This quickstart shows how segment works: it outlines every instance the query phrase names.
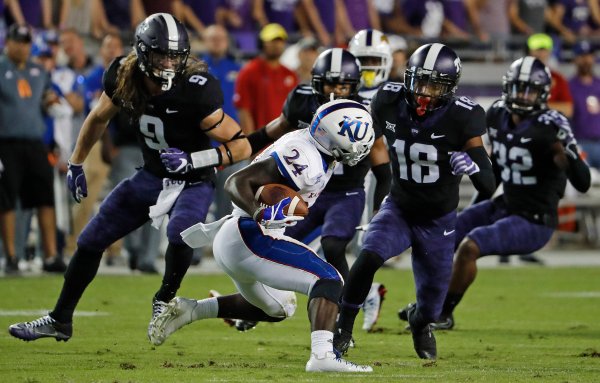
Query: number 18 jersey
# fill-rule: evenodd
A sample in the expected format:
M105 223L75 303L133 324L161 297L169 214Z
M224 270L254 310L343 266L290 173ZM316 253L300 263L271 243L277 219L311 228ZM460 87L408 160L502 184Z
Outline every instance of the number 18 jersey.
M390 157L392 161L393 178L391 195L405 214L412 217L425 220L440 217L457 208L459 199L458 189L461 177L452 174L449 160L452 152L462 151L465 144L471 138L483 135L485 131L485 113L482 107L466 97L454 97L444 106L427 114L424 119L417 117L407 101L407 97L411 97L404 85L397 83L387 83L376 94L371 104L371 112L375 126L383 131L388 143Z

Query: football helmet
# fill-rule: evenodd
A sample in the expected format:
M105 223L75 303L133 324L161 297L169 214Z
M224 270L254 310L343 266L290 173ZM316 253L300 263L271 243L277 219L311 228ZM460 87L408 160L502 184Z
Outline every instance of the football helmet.
M310 135L314 140L318 149L325 154L332 156L335 160L351 166L355 165L368 155L375 139L372 118L365 106L355 101L341 99L328 102L319 107L314 116L309 129Z
M538 59L530 56L526 56L518 59L512 63L507 72L503 77L502 94L503 99L507 108L513 113L521 115L527 115L534 112L547 109L547 100L549 96L551 85L551 74L547 66Z
M360 69L360 64L356 57L346 50L339 48L327 49L319 55L316 60L311 71L312 79L311 84L313 92L321 96L322 101L329 100L329 94L325 94L324 87L325 83L336 84L346 84L351 86L349 98L357 94L361 76Z
M348 49L359 61L361 65L361 86L368 88L375 88L388 79L392 66L392 51L387 36L378 30L374 29L365 29L360 31L353 37L349 43Z
M405 71L404 80L406 86L408 90L407 102L415 108L418 115L422 117L426 112L435 110L444 106L454 96L461 74L461 62L458 56L451 48L439 43L433 43L424 45L417 49L410 57Z
M149 16L137 26L135 34L135 48L138 66L144 74L162 85L162 90L169 90L175 77L183 73L190 51L190 45L187 31L181 22L168 13L157 13Z

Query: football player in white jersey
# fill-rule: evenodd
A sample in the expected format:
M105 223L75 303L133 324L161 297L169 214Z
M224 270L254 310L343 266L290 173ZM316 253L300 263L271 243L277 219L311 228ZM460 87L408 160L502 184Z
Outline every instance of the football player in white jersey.
M311 207L331 177L336 161L352 166L368 155L374 141L371 116L362 104L348 100L334 100L321 106L316 112L309 129L298 130L285 135L259 155L251 165L233 174L226 182L225 188L234 203L233 217L225 218L214 239L213 248L215 259L219 265L233 280L240 293L234 295L214 297L200 300L175 298L168 305L168 309L156 318L150 338L155 345L161 345L168 336L183 326L197 320L211 318L236 318L253 321L280 321L292 315L296 308L295 291L309 296L308 313L311 324L311 353L305 371L372 372L372 367L356 365L338 357L333 348L333 334L343 282L341 276L333 266L319 258L315 252L300 242L284 235L284 229L303 218L284 214L284 207L290 203L289 196L272 206L261 206L255 197L259 187L271 183L285 184L295 189ZM207 226L200 224L181 233L184 239L193 248L198 238L204 238Z
M375 95L380 85L388 80L393 62L391 46L386 35L377 29L365 29L357 32L349 42L348 49L359 61L361 65L361 82L358 94L370 103L371 100ZM378 319L380 310L387 290L383 284L374 281L362 307L364 312L362 329L371 332ZM363 229L376 212L375 191L377 181L372 170L365 177L365 181L366 203L361 222ZM359 232L359 243L362 242L362 233ZM357 248L355 253L360 252Z

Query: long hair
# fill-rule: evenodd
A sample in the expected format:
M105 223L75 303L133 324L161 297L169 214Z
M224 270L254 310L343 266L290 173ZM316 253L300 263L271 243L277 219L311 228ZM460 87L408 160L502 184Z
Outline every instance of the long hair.
M147 102L150 97L144 85L144 73L138 68L137 61L137 56L135 51L131 51L126 57L124 61L118 69L117 78L116 90L112 99L136 120L142 115L146 107ZM205 62L194 57L190 57L187 61L186 65L181 76L184 77L197 73L208 72L208 66Z

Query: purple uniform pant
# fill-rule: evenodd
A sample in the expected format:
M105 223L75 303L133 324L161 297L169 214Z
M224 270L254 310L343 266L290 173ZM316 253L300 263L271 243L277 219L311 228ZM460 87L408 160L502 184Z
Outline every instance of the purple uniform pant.
M142 169L137 172L131 177L120 182L105 199L101 204L98 214L93 217L84 229L78 239L78 246L95 251L102 251L116 241L142 225L149 220L149 208L156 203L158 196L162 189L162 179L153 175ZM170 243L180 245L184 244L180 234L184 230L199 222L204 222L214 193L214 187L212 182L201 182L186 186L177 199L169 214L169 222L167 226L167 236Z
M386 260L398 255L412 246L412 265L416 288L417 303L420 311L426 321L434 321L438 319L447 291L451 274L454 251L456 215L454 211L438 218L426 221L416 221L405 216L392 198L388 197L384 201L380 209L370 223L363 242L362 250L374 253Z
M492 255L528 254L536 251L543 247L549 240L554 230L550 227L534 223L518 215L509 213L498 201L485 200L466 209L458 215L456 227L456 246L458 246L465 236L474 241L479 247L481 256Z

